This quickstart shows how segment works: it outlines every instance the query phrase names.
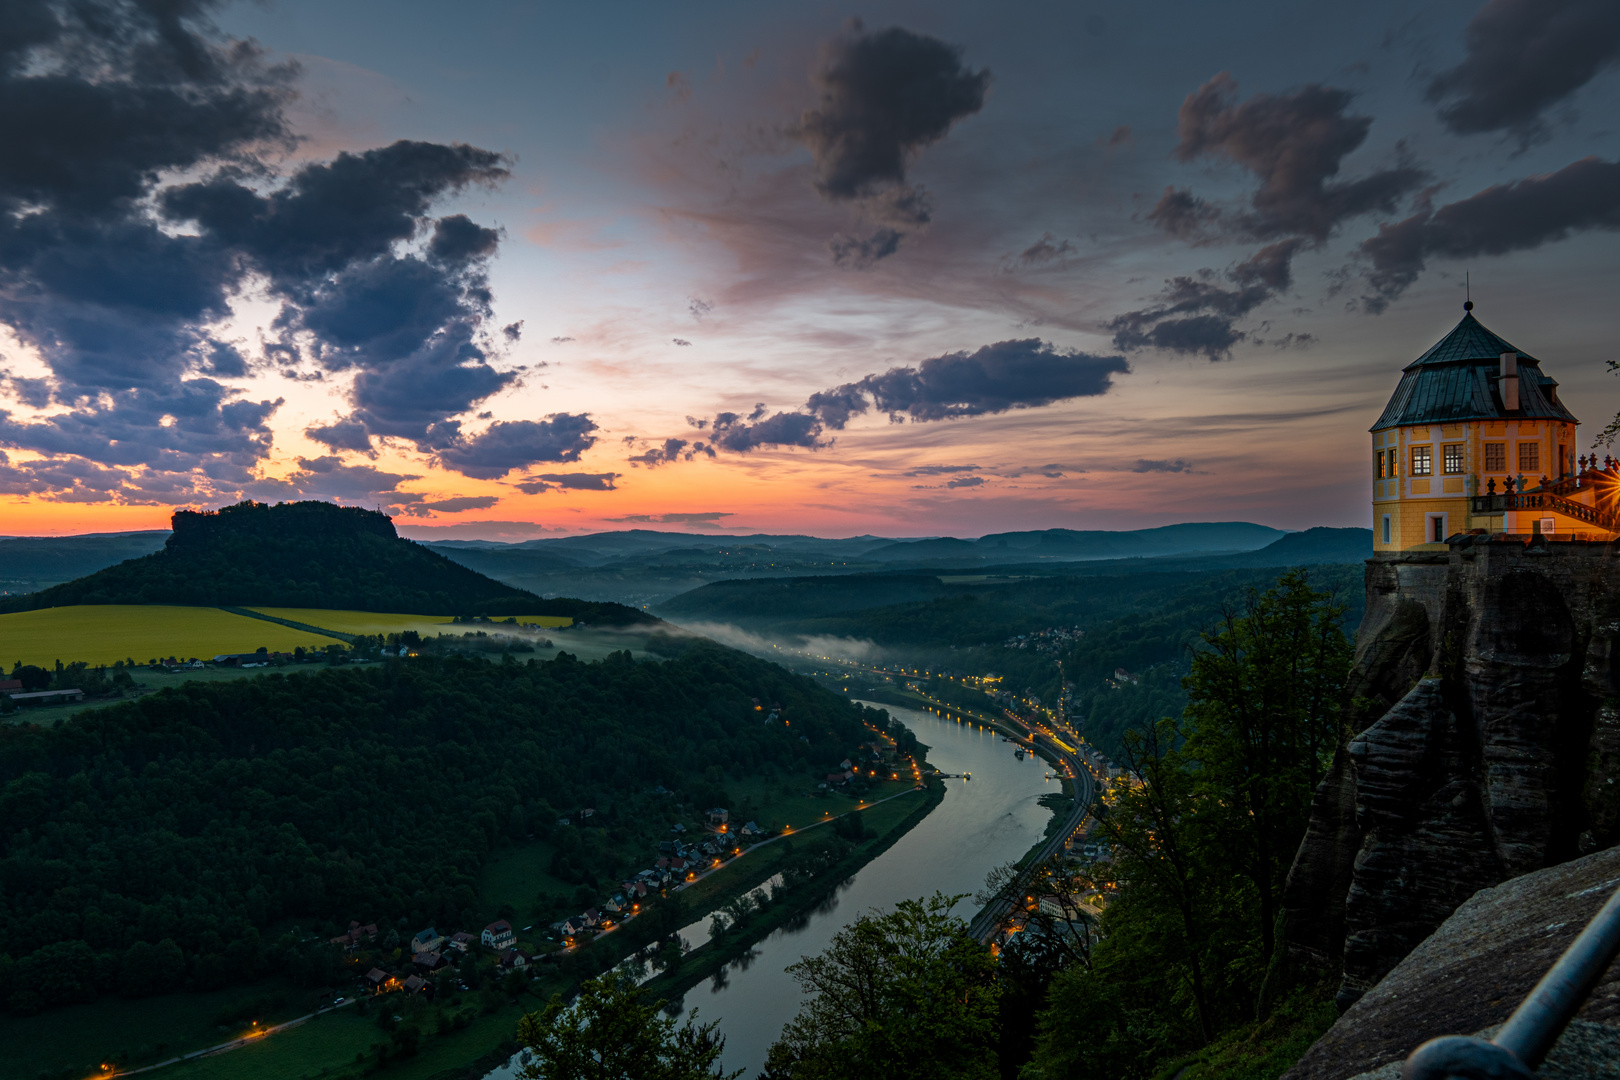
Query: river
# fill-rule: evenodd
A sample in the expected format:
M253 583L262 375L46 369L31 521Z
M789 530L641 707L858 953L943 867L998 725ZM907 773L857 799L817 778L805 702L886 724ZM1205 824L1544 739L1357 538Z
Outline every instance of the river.
M837 931L866 911L934 893L966 894L954 912L968 920L978 911L972 899L990 869L1020 857L1042 836L1051 812L1037 804L1042 794L1060 790L1059 781L1043 779L1050 767L1036 755L1017 761L1013 746L992 731L943 720L927 712L881 704L931 748L926 758L944 773L971 773L972 780L948 779L944 801L894 845L847 880L802 922L775 931L714 979L687 990L683 1005L703 1022L719 1019L718 1032L725 1036L724 1070L745 1069L743 1080L751 1080L763 1066L769 1046L799 1009L800 989L784 969L802 957L824 951ZM696 924L683 933L695 942L708 935ZM496 1070L487 1080L518 1075L509 1067Z

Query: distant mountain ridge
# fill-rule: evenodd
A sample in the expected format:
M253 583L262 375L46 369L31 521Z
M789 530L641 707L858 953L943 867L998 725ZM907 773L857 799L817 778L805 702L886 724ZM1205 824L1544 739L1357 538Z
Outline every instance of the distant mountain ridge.
M379 512L312 501L268 505L249 501L209 512L176 511L173 528L162 549L57 586L0 601L0 612L85 604L164 604L221 606L256 605L342 609L434 615L565 615L582 621L619 624L652 621L650 616L622 605L563 599L548 600L496 581L397 535L391 520Z

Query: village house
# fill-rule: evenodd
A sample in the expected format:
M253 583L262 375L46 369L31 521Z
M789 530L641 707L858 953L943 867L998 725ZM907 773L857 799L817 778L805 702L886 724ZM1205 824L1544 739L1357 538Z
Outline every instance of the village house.
M433 927L429 927L416 934L411 940L410 947L413 954L438 951L443 945L445 940Z
M502 919L487 925L483 930L480 936L480 941L484 946L498 950L510 948L516 939L513 929L508 921Z
M451 937L449 944L451 947L463 953L468 952L472 943L476 940L472 935L464 932L458 932Z
M351 921L347 932L331 939L329 943L351 952L363 941L370 942L376 938L378 931L376 923L363 926L356 921Z
M402 988L409 994L417 994L422 992L429 987L428 981L416 975L411 975L405 981Z
M718 827L726 825L729 820L729 813L727 809L722 807L716 807L708 810L706 814L708 822L711 826Z
M425 971L432 971L444 966L445 962L441 953L437 951L429 951L415 954L412 963Z
M499 959L499 966L504 971L520 970L527 967L529 960L525 954L515 949L506 949L501 952Z
M388 973L377 967L373 967L365 976L365 981L374 989L379 989L388 982L389 977Z

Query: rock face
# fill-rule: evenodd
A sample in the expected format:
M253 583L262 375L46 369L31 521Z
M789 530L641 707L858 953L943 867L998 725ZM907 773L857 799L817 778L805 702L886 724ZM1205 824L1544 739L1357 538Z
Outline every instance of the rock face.
M1422 1042L1443 1035L1492 1035L1620 885L1620 847L1519 877L1473 896L1338 1020L1284 1076L1282 1080L1397 1080L1399 1063ZM1605 974L1537 1075L1545 1077L1620 1077L1620 967L1617 963Z
M1493 542L1469 535L1442 552L1375 557L1366 569L1368 608L1358 639L1347 724L1352 737L1315 795L1309 830L1289 876L1284 902L1284 940L1292 958L1344 970L1339 1000L1344 1008L1370 989L1476 891L1620 841L1620 601L1620 546L1598 543Z

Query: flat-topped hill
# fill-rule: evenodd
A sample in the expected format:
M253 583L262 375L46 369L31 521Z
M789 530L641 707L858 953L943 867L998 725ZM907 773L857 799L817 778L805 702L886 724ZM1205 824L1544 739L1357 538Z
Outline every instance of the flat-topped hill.
M0 612L85 604L176 604L180 605L312 607L438 615L563 614L584 622L619 624L652 620L642 612L617 604L560 599L544 600L532 593L503 584L397 535L391 518L379 512L315 501L270 505L249 501L210 512L176 511L172 531L162 550L38 592L0 601Z

